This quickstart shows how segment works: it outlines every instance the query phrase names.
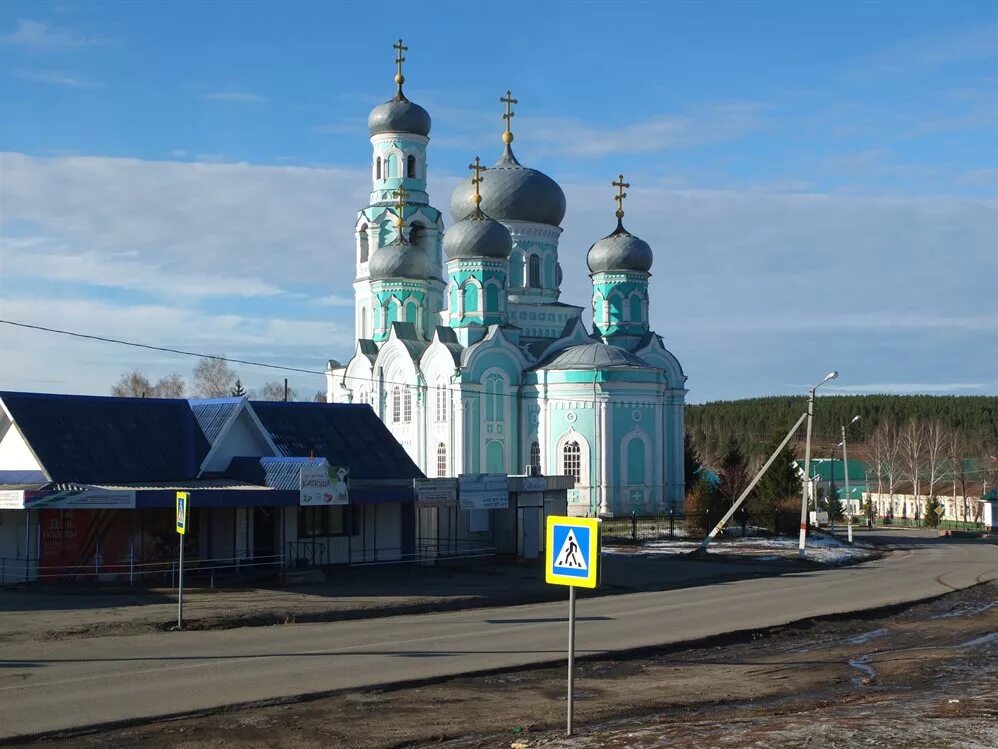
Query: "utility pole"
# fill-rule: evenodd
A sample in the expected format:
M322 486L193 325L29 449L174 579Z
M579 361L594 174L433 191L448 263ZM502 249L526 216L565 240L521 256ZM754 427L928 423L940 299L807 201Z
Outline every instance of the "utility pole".
M807 423L805 453L804 480L802 484L802 502L800 528L798 556L802 560L805 555L805 547L808 522L808 505L810 482L810 462L812 427L815 391L823 384L838 377L838 371L834 370L827 374L823 380L809 390L807 412Z

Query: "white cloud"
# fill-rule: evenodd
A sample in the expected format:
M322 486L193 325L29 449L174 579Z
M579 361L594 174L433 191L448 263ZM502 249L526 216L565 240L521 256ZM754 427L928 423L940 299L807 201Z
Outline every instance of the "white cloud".
M960 62L986 60L998 57L998 21L963 28L939 32L929 35L909 38L883 50L865 64L863 73L899 74L920 68L933 68Z
M87 78L70 72L45 70L19 70L14 73L15 77L21 80L35 83L81 89L98 89L107 88L105 83Z
M900 383L860 384L838 387L825 386L826 394L943 394L952 393L963 394L967 391L978 391L989 387L984 383L975 383L946 382L942 383Z
M42 51L61 50L102 45L107 42L100 37L84 35L62 28L56 27L41 21L26 19L20 19L13 31L0 36L0 45L9 45L35 51Z
M854 196L756 189L680 190L633 185L624 225L653 246L651 322L687 368L692 400L786 391L783 382L810 382L832 367L844 370L841 383L923 383L956 393L948 384L989 383L998 353L998 312L993 303L993 279L998 276L998 200L955 197ZM162 162L93 157L40 158L1 153L0 315L124 337L165 340L251 358L273 356L320 368L327 358L347 359L352 349L353 226L357 208L368 202L369 170ZM565 183L569 209L560 246L565 278L562 301L587 305L591 292L584 262L588 247L615 227L611 190L602 183ZM0 341L5 370L22 379L62 369L66 350L55 340L8 333ZM97 287L147 293L139 304L99 303L87 298L52 299L24 291L39 279L59 280ZM74 366L75 388L102 393L127 361L120 354L107 366L108 349L73 344L84 366ZM286 312L287 290L300 285L324 290L306 301L303 321ZM429 188L435 205L445 207L456 177L435 174ZM974 392L995 392L994 383Z
M210 92L201 95L201 99L209 101L232 102L250 104L263 104L269 101L268 97L247 92L235 91L222 91L218 92Z

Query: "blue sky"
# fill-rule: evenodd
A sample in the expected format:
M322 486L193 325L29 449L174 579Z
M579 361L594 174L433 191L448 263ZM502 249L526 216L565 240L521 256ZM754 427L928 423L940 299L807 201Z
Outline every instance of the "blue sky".
M0 316L11 319L315 369L352 351L352 214L367 200L367 112L392 93L393 41L401 34L409 45L406 93L432 114L431 201L442 209L470 157L493 161L500 151L500 94L509 87L520 101L515 122L517 155L561 182L570 203L560 250L566 271L563 299L584 304L589 296L583 261L588 246L613 227L609 179L623 171L631 185L626 224L654 248L652 320L685 367L692 401L800 391L834 367L844 373L835 386L846 392L998 393L998 301L998 7L991 3L503 3L425 3L412 15L392 5L374 22L368 5L295 2L132 3L4 2L0 4ZM158 374L190 371L192 361L0 328L0 387L102 393L130 365ZM274 375L245 369L243 379L255 386ZM298 390L311 393L323 383L302 376Z

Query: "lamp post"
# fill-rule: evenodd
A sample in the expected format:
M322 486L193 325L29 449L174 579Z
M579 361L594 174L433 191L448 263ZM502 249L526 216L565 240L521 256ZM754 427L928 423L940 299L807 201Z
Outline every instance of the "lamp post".
M807 421L804 470L805 480L802 484L803 490L798 554L800 559L804 559L808 518L807 514L809 494L811 441L815 392L821 385L838 377L838 370L827 373L823 380L809 390L807 410Z
M840 444L843 452L844 476L845 493L847 502L851 503L851 499L849 489L849 470L847 452L847 429L861 419L857 413L848 424L841 427L841 432L842 440ZM849 536L851 542L851 512L848 516ZM862 494L861 492L860 509L862 509Z

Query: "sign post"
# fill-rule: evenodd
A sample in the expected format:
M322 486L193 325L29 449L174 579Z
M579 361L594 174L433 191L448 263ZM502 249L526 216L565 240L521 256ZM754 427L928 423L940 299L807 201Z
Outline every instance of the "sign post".
M183 582L184 560L184 543L189 513L189 493L177 491L176 496L176 528L179 538L178 612L177 617L177 630L182 629L183 617Z
M598 518L575 518L549 515L546 526L545 577L548 584L569 586L569 620L567 698L567 736L572 736L574 711L574 674L576 587L595 588L598 582L599 544L600 522Z

